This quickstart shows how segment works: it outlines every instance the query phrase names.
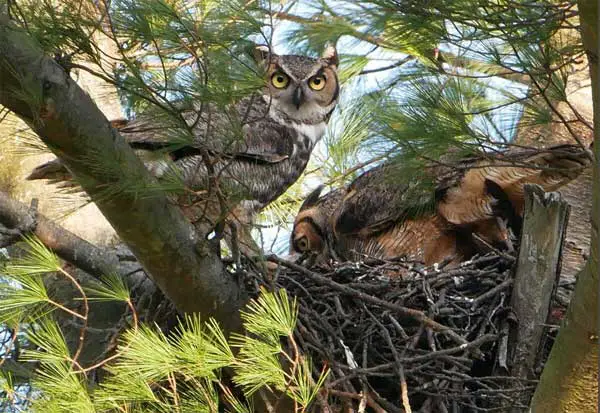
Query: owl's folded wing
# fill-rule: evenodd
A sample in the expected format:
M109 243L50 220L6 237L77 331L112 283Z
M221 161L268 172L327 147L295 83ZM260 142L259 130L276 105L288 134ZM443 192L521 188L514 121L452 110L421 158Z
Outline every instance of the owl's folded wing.
M213 140L209 144L200 139L193 143L179 137L181 133L176 128L159 126L154 122L144 119L126 122L120 120L111 122L133 149L159 154L163 153L169 156L171 160L176 161L184 158L200 156L206 154L213 158L218 158L226 162L232 160L250 162L260 164L275 164L288 159L292 151L291 145L280 145L281 138L270 140L275 142L279 141L278 146L267 144L269 136L268 131L262 134L262 140L257 142L249 142L242 139L231 139L227 142ZM72 177L65 165L58 159L54 159L35 168L26 179L31 180L46 179L55 183L71 181ZM204 131L194 129L199 134Z
M364 173L351 184L343 201L337 211L334 218L334 231L337 236L351 235L362 237L370 236L383 231L403 220L421 216L433 211L434 203L434 192L424 176L421 181L402 176L384 166L380 166Z
M224 160L236 160L268 164L277 163L287 159L291 156L293 149L283 130L275 130L271 127L266 127L263 122L255 122L239 128L234 127L235 121L228 119L222 114L214 114L208 119L205 113L197 120L189 112L183 115L194 136L190 136L190 130L183 130L180 125L173 125L144 117L116 127L124 138L134 149L144 150L152 152L165 152L174 161L193 156L200 156L204 154Z

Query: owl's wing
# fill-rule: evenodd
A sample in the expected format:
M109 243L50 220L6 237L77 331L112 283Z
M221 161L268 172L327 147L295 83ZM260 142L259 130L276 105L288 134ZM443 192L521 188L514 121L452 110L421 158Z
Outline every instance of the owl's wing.
M589 151L576 145L561 145L543 149L515 149L492 155L487 154L464 159L454 167L437 168L438 213L449 222L458 225L470 224L495 216L511 215L522 216L524 204L524 184L538 184L546 191L554 191L576 178L590 164Z
M26 178L26 180L47 180L51 183L56 184L60 187L69 188L77 188L78 186L73 180L70 172L67 168L61 161L59 158L55 158L34 168L30 174ZM119 129L126 127L128 120L119 119L110 122L114 128Z
M160 151L167 152L173 161L192 156L198 156L205 153L214 158L269 164L282 162L292 156L293 144L288 129L268 119L268 107L264 101L251 98L247 98L238 103L235 110L229 113L219 111L206 107L202 113L190 112L183 112L182 117L193 136L179 124L174 122L172 118L161 120L146 115L117 128L132 148L156 152Z
M156 142L146 141L138 141L129 139L128 142L133 149L143 150L153 152L165 152L174 161L194 156L201 156L205 153L212 158L219 157L222 159L227 159L244 160L254 162L261 164L272 164L281 162L290 156L274 153L261 153L241 152L223 151L219 152L209 149L204 152L200 147L189 145L173 145L169 143Z
M372 235L385 230L407 219L422 216L437 210L441 217L453 224L461 226L483 221L495 216L522 215L525 184L537 184L547 191L556 190L577 177L590 162L589 151L576 145L562 145L543 149L516 149L494 154L482 154L431 166L419 176L403 177L388 166L384 165L368 171L359 177L348 187L346 195L334 218L334 231L338 234ZM434 182L434 188L428 184L431 177Z
M145 115L130 121L119 120L111 122L133 149L158 154L163 153L174 161L190 157L195 157L205 153L224 162L237 161L264 164L272 164L281 162L289 158L293 152L293 140L286 128L266 118L267 109L263 108L264 102L260 101L252 102L247 99L237 105L237 114L213 113L209 110L199 115L187 111L181 115L193 132L193 138L189 138L189 131L185 130L170 117ZM35 168L27 178L28 180L47 179L55 183L72 180L71 174L59 159L54 159ZM231 125L242 121L247 122L243 127L236 128Z
M409 180L400 175L389 166L383 165L366 172L360 176L348 187L346 195L334 218L334 231L337 236L352 235L367 237L384 231L403 220L420 216L432 211L435 199L433 190L424 177L421 181L413 179Z

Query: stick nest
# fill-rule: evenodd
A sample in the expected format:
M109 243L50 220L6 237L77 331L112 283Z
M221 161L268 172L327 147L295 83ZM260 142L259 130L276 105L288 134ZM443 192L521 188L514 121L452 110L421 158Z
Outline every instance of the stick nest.
M409 410L423 412L460 412L525 411L556 331L550 327L545 335L545 343L538 351L539 363L533 376L525 379L510 376L510 349L513 344L509 333L516 320L510 309L510 299L514 259L505 255L487 255L469 261L454 269L426 268L412 261L344 263L328 269L303 267L271 256L280 266L274 279L248 278L248 287L256 293L261 285L270 288L284 288L297 300L299 311L296 339L303 353L313 360L315 376L326 366L330 369L325 391L348 410L366 404L368 412L401 412ZM560 312L561 302L568 301L569 285L564 285L552 313ZM322 405L319 411L328 410Z

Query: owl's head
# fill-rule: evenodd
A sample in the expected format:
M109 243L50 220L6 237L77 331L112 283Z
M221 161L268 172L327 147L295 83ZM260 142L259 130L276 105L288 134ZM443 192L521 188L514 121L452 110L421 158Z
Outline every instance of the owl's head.
M339 84L337 75L338 59L336 49L332 46L327 46L321 58L293 55L277 55L271 52L267 46L257 46L255 50L255 58L258 64L265 69L267 82L265 88L265 93L274 109L297 121L313 123L323 121L327 121L336 104L339 93Z
M331 219L333 212L340 204L345 193L344 189L338 189L330 192L320 197L323 186L320 186L307 196L300 208L299 212L295 219L290 242L290 252L303 254L307 253L316 254L324 258L328 258L330 250L330 239L332 234Z

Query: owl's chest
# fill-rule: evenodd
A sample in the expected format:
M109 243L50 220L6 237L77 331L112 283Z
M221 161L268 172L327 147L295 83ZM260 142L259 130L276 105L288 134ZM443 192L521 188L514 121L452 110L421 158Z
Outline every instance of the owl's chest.
M297 134L291 129L272 121L267 120L250 124L244 126L244 140L247 151L252 153L269 155L270 154L275 154L283 156L290 156L294 153L295 144L297 140Z
M246 144L246 150L251 153L269 155L277 155L276 159L284 159L288 160L287 164L291 163L297 165L303 162L307 162L311 152L315 145L324 134L326 127L324 122L317 124L307 124L295 123L285 124L272 120L264 120L264 121L247 125L244 129L244 140Z

